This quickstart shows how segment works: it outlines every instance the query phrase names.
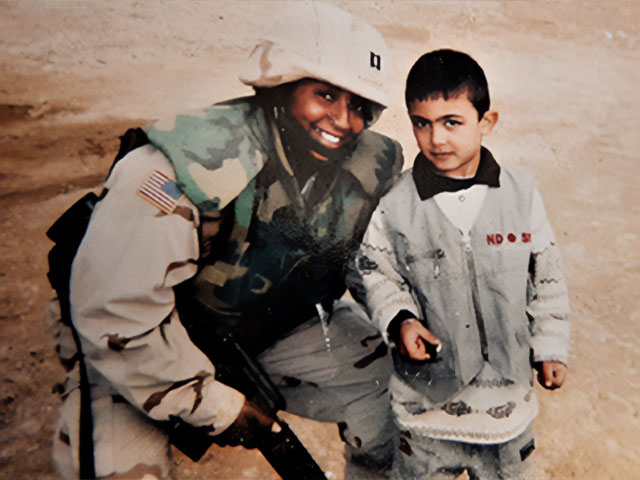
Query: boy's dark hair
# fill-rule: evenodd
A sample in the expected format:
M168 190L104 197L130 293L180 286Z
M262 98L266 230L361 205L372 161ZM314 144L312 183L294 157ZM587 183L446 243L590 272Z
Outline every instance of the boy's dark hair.
M489 110L490 101L487 81L484 72L477 62L467 54L449 49L443 49L426 53L416 61L408 74L405 92L405 101L408 109L412 101L419 100L435 99L441 96L446 100L453 98L466 91L469 100L474 106L478 113L478 118L481 119L485 112Z

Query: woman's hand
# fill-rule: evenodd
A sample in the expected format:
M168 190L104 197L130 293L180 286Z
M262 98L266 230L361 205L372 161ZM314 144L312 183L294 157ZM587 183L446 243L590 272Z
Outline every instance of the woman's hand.
M281 428L277 422L265 414L250 401L246 400L243 407L235 421L221 435L221 439L225 445L235 446L240 445L246 448L256 448L259 438L280 432Z

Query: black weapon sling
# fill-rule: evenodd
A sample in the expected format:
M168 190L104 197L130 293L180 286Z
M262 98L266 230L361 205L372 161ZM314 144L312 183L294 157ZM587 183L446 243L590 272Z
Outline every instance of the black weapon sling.
M92 192L86 194L61 215L45 233L55 244L48 253L49 271L47 275L52 287L58 295L62 322L71 329L77 352L76 358L79 363L80 386L79 465L79 474L82 479L96 479L93 436L93 417L91 407L91 392L79 335L72 322L69 296L71 269L74 257L85 234L95 205L107 194L105 189L99 196ZM109 175L117 162L132 150L149 143L147 136L141 128L128 129L120 138L120 148L109 170Z

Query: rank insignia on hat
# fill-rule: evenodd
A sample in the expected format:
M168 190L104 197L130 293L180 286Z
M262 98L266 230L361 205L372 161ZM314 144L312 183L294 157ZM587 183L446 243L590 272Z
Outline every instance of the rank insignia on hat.
M370 51L370 67L372 68L376 68L377 70L381 70L381 56L372 51Z
M140 196L155 206L166 214L171 214L184 194L179 188L177 184L161 172L154 170L145 180L137 192Z

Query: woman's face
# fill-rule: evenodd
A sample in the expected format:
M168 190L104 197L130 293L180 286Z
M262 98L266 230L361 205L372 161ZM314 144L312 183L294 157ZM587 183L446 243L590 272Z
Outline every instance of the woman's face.
M365 126L364 111L365 100L356 95L327 83L314 80L304 80L294 88L290 105L290 113L302 126L316 142L328 149L337 149L351 142L361 133ZM312 150L312 154L322 160L327 160Z

